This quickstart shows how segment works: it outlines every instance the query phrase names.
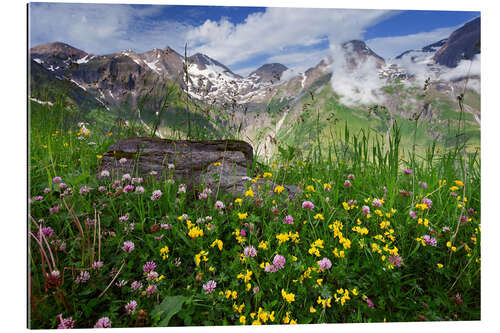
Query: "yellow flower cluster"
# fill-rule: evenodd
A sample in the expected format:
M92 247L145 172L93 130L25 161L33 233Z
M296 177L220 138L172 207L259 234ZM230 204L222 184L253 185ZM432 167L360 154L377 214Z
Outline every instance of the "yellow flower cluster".
M195 255L195 260L196 266L200 266L199 265L202 260L206 262L207 260L208 262L208 252L203 250L201 252Z
M317 256L318 258L320 255L319 247L320 248L324 248L323 243L324 243L323 240L319 239L318 239L312 243L311 244L310 248L308 251L309 254L313 254Z
M221 252L223 248L223 242L221 240L217 239L215 240L211 243L211 246L212 248L216 246L218 247Z
M291 293L287 293L283 288L281 292L281 293L284 300L285 300L289 303L291 303L295 301L295 294Z
M168 257L169 250L168 246L164 246L164 247L160 249L160 255L161 255L163 260L166 260Z
M272 173L268 172L264 172L263 174L263 178L272 178Z
M190 228L188 234L192 239L200 237L204 235L203 229L201 229L196 226Z
M319 219L323 221L324 220L324 216L320 213L318 213L313 217L315 220Z
M349 290L347 289L339 288L341 289L337 289L337 291L338 292L334 294L335 301L337 302L341 301L340 302L343 307L346 301L351 299L349 295ZM337 294L338 293L340 297L339 298Z
M254 197L254 193L251 187L249 187L247 191L245 193L245 197L251 196L249 197Z
M352 230L360 234L361 235L367 235L369 231L368 230L366 227L362 227L356 226L357 227L353 227Z
M416 205L415 203L415 208L419 208L423 211L427 209L428 209L430 208L426 205L428 204L422 203L417 203Z
M254 312L250 313L250 317L254 320L251 325L262 325L260 324L265 323L268 321L274 322L275 318L274 314L276 313L274 311L270 312L266 311L263 310L260 306L257 313Z
M291 324L289 325L297 324L296 320L289 317L290 313L291 312L286 312L286 314L282 321L283 321L284 324Z
M235 303L233 303L233 307L234 311L240 314L241 314L244 307L245 307L245 303L243 303L240 305L239 306Z
M321 304L322 308L331 307L331 298L324 299L319 296L318 295L317 304ZM314 311L309 311L312 312Z
M292 233L293 232L289 232L287 233L279 234L275 236L278 241L278 245L282 245L281 244L290 240L295 243L299 243L300 239L299 234L298 232ZM267 248L267 244L266 242L266 246Z
M246 283L251 280L251 277L253 273L251 270L246 270L246 274L240 273L237 276L238 279L242 279L244 283Z
M232 232L232 236L233 235L237 236L235 237L239 244L243 243L246 239L246 237L241 236L241 233L239 228L236 228L234 232Z
M280 194L281 194L281 193L285 188L283 186L279 185L275 187L274 192Z
M241 220L243 220L247 218L248 217L248 213L244 212L246 213L238 213L238 218Z
M307 186L306 187L306 191L313 192L315 192L315 189L313 185L309 185Z
M344 209L347 211L348 211L356 207L354 204L355 203L348 204L347 202L343 202L342 204Z
M258 246L258 248L265 250L268 250L268 242L266 241L261 241Z

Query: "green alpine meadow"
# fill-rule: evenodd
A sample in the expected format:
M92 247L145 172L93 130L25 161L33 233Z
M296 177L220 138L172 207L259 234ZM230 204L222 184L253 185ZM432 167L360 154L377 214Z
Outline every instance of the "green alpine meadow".
M481 320L481 141L480 12L402 11L298 8L104 4L30 3L28 65L28 214L27 219L28 327L34 329L113 328L182 326L271 325ZM428 21L428 30L419 30L418 20Z

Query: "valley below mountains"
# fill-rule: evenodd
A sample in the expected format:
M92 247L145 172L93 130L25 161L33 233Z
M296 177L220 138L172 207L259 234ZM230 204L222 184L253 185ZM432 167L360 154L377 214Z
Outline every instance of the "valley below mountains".
M480 146L480 18L466 24L448 37L418 50L409 50L392 59L384 59L371 50L363 40L351 40L332 48L329 56L318 60L318 64L301 73L280 63L264 64L245 77L233 72L230 68L207 55L198 53L192 55L182 54L168 46L140 53L129 50L103 55L91 54L61 42L57 42L35 46L29 50L29 98L36 103L54 103L62 92L68 107L76 108L84 114L100 115L128 123L135 122L157 136L187 138L192 131L203 132L207 138L237 137L251 143L256 153L266 159L278 152L279 147L293 147L298 154L306 154L318 143L327 146L348 127L350 132L369 131L374 139L384 140L395 122L401 129L403 147L409 148L414 142L418 150L423 151L434 141L438 147L447 148L462 139L472 152Z

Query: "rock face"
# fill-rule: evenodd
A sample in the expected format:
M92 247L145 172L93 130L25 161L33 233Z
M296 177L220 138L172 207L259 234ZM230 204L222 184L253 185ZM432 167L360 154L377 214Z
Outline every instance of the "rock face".
M157 139L140 137L121 139L111 145L109 149L102 157L99 173L103 170L108 170L116 178L128 173L134 177L147 175L154 171L154 177L160 180L164 180L171 175L177 180L185 183L189 190L201 190L201 184L215 192L224 191L237 195L243 195L249 186L248 178L251 174L253 162L253 148L245 141L230 140L197 141ZM297 190L295 186L285 186L290 195L294 195ZM256 191L261 182L252 183L252 188Z
M475 54L480 52L481 29L480 28L481 23L479 17L467 23L452 33L445 44L436 52L434 58L437 63L449 67L456 67L460 61L466 58L471 59Z

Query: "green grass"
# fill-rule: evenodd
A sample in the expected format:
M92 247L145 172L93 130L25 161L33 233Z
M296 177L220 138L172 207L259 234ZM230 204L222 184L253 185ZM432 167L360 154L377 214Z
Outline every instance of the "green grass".
M84 114L59 102L52 107L30 102L30 148L29 182L30 198L43 197L30 203L28 222L32 233L28 249L31 328L57 328L59 316L73 319L77 328L93 327L100 317L109 317L113 327L192 325L219 325L304 323L398 322L403 321L480 320L481 237L480 172L479 155L467 153L461 144L437 149L424 134L430 129L424 124L418 124L417 141L429 143L413 154L411 148L414 123L398 118L387 136L367 128L366 111L344 107L324 89L315 99L305 120L294 128L295 133L282 132L282 150L268 165L260 165L263 188L252 196L242 196L240 204L224 192L201 201L191 193L178 193L179 182L160 182L144 175L144 194L120 192L113 184L118 178L96 179L100 157L117 138L136 135L145 129L133 124L125 125L98 110ZM298 185L302 190L294 200L274 189L272 183ZM148 281L142 265L153 260L161 280ZM277 253L286 258L284 267L273 273L264 271L266 263L272 264ZM53 235L47 231L47 242L40 246L36 241L39 224L52 227ZM310 137L308 150L301 154L285 143L300 144L300 138ZM63 278L50 285L44 273L57 268ZM63 197L54 176L59 176L72 192ZM216 290L206 295L202 286L209 280L217 281ZM257 257L241 257L245 246L255 246ZM327 257L333 266L321 271L317 261ZM425 245L421 239L425 234L435 238L437 246ZM78 121L88 121L89 135L79 132ZM128 314L124 307L131 300L138 302L135 312ZM89 280L82 283L75 282L81 271L90 272ZM135 248L130 254L122 250L125 241L133 241ZM375 129L384 118L382 113L370 121ZM315 206L312 211L302 208L303 201L311 201ZM158 288L150 297L144 293L149 284ZM221 212L213 207L218 199L227 207ZM99 257L104 266L99 269L89 268ZM154 190L162 191L160 200L150 200ZM144 284L141 290L131 290L134 280ZM419 206L425 197L433 201L430 207ZM282 292L295 295L293 303L285 300ZM339 122L325 121L330 112L334 113ZM160 250L168 246L168 257L162 258ZM283 224L286 216L293 216L293 224ZM390 263L396 258L402 258L401 267ZM318 120L314 110L325 107ZM197 229L204 231L201 237L192 237ZM370 216L363 214L363 206L370 207ZM222 251L215 244L216 239L223 242ZM49 208L60 207L59 212L51 214ZM91 189L88 193L78 193L85 186ZM374 202L376 198L383 201L378 208ZM126 286L116 286L118 281L126 281ZM352 187L344 186L349 177ZM65 249L58 248L64 241Z

